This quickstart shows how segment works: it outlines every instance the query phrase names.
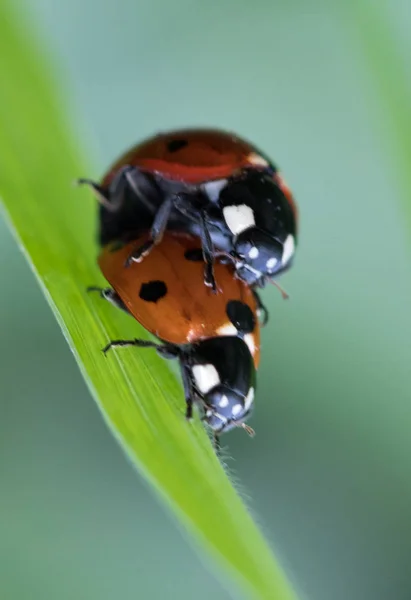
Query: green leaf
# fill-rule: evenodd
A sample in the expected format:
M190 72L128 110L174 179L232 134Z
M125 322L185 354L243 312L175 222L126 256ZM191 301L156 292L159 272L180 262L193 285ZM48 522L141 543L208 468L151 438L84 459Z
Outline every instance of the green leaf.
M132 319L85 291L87 286L104 283L96 265L97 248L94 242L96 223L96 209L91 194L71 185L77 177L92 174L82 156L81 142L71 134L73 127L65 118L64 94L56 92L46 51L42 50L21 15L15 15L11 3L0 0L0 68L1 76L0 147L0 190L6 217L52 308L88 385L110 428L127 453L132 462L189 531L213 557L223 579L233 578L245 594L256 598L290 600L295 598L267 544L215 456L207 436L198 420L191 424L185 422L181 385L162 359L151 351L125 350L104 357L100 349L111 339L147 335Z

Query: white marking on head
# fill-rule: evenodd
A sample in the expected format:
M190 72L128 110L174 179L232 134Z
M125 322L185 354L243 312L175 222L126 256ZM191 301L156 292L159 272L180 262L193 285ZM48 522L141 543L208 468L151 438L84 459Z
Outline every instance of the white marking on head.
M221 179L220 180L216 180L205 183L203 187L203 190L210 200L212 202L216 203L219 199L220 194L222 189L227 185L227 179Z
M234 417L241 413L243 410L243 405L239 403L235 405L234 405L231 412Z
M294 238L292 235L288 235L285 241L283 246L282 265L283 265L287 264L292 257L294 253L295 249L295 243Z
M256 351L256 347L254 335L253 333L249 333L244 336L244 340L248 347L253 358Z
M204 394L208 393L211 389L220 383L220 378L216 369L213 364L207 364L203 365L193 365L192 370L193 375L196 385L201 393Z
M254 246L249 250L248 255L250 259L254 259L258 257L259 255L259 251L257 247L255 246Z
M229 402L228 397L225 395L223 395L218 405L220 408L224 408L228 406Z
M274 268L278 262L278 259L274 257L271 257L271 258L267 260L266 265L267 270L269 271L273 269L275 269Z
M265 167L269 166L269 163L261 156L254 152L249 154L246 161L253 165Z
M253 403L254 399L254 389L255 388L251 387L247 395L244 403L244 407L245 411L248 411Z
M223 336L236 336L238 335L238 331L236 327L231 323L228 323L218 328L217 331L218 335Z
M255 225L254 213L251 207L250 207L245 204L235 205L223 207L223 213L227 226L234 235L239 235L243 231Z

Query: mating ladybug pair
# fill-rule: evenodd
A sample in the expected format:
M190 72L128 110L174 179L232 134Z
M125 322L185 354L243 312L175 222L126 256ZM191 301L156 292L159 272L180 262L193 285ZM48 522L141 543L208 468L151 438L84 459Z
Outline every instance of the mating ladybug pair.
M218 130L181 130L155 136L132 149L113 165L100 184L83 178L79 182L91 185L99 200L99 240L102 250L99 259L101 271L112 287L100 291L102 296L132 315L162 343L156 343L143 340L113 341L106 348L130 345L155 348L161 356L179 360L187 407L186 414L190 419L194 401L203 409L203 420L213 429L216 439L220 433L239 426L252 433L245 421L253 406L260 347L260 316L265 324L268 315L256 291L291 266L296 244L298 214L292 195L276 167L257 149L238 137Z

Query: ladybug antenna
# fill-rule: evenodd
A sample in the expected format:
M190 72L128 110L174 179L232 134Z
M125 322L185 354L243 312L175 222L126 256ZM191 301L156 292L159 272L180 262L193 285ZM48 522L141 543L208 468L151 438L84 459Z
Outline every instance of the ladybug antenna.
M282 296L283 299L286 300L290 298L289 294L283 289L277 281L270 279L270 283L276 287L280 292Z
M247 434L251 437L254 437L255 435L255 430L248 425L244 423L238 423L237 426L245 430Z

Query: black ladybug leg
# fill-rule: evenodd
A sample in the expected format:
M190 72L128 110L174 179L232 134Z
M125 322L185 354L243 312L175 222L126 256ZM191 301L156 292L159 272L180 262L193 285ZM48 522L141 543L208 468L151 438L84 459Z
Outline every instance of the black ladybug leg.
M102 298L106 300L116 307L130 314L129 311L122 300L114 290L110 288L102 288L94 286L87 287L87 292L98 292Z
M268 310L262 301L260 295L254 290L256 289L252 289L252 292L254 296L257 306L257 314L261 322L261 325L264 326L268 323L269 318L269 314Z
M127 259L126 264L128 266L133 262L141 262L145 256L149 254L153 247L161 242L174 204L174 197L172 195L162 203L156 214L150 231L149 238L144 244L134 251L132 253Z
M112 212L113 208L108 195L107 191L101 186L95 182L89 179L83 178L78 178L75 183L78 185L86 185L90 187L93 191L99 203L108 210Z
M179 349L171 344L157 344L148 340L135 339L131 340L113 340L102 350L105 355L110 349L117 347L128 347L133 346L143 348L150 348L155 349L164 359L174 359L179 358L186 405L186 419L191 421L193 410L193 390L190 376L187 365L184 362Z
M131 189L137 200L143 204L147 209L147 203L145 195L140 188L143 181L146 183L146 176L136 167L125 165L116 174L109 186L108 195L110 203L110 209L113 213L122 207L127 190Z
M215 433L213 435L213 446L216 453L219 458L221 454L221 446L219 434Z
M194 393L191 379L189 370L183 356L180 359L180 365L183 385L186 404L186 419L191 421L193 413L193 401Z
M220 437L218 433L214 432L213 431L212 438L212 444L217 456L220 458L221 456L221 448ZM206 421L207 419L207 415L203 415L201 418L201 421Z
M146 205L145 196L140 190L139 180L146 177L137 168L126 164L124 167L120 168L111 182L107 189L95 182L86 178L81 178L77 180L77 185L87 185L91 187L95 194L100 204L110 212L117 212L122 206L127 189L131 188L135 195Z
M134 339L132 340L113 340L102 349L102 351L105 355L110 349L121 347L121 348L133 346L140 347L157 349L157 344L154 343L147 340Z
M133 346L143 348L150 348L154 349L164 358L169 359L173 359L178 358L179 354L179 350L171 344L159 344L146 340L136 339L131 340L113 340L102 349L103 353L105 354L111 349L117 347L128 347Z
M202 244L203 256L205 263L205 274L204 281L207 286L212 288L213 292L217 291L216 281L214 275L214 251L210 233L207 226L206 215L205 211L200 211L200 220L201 230L200 235Z

